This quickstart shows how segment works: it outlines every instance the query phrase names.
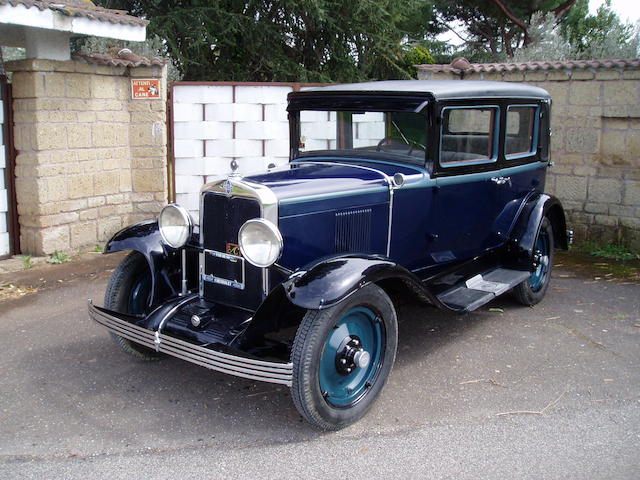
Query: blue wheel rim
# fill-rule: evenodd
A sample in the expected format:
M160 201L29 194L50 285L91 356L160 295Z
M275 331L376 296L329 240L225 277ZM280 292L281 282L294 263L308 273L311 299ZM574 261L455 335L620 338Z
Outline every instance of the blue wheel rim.
M148 306L150 293L151 293L151 279L147 272L144 272L137 277L131 288L128 301L128 313L136 315L137 314L143 314Z
M320 360L319 377L320 388L325 399L329 404L339 407L348 407L359 401L367 392L375 382L383 360L385 344L384 337L384 328L382 323L371 309L364 307L355 307L344 313L327 336ZM362 347L370 356L369 364L363 368L355 367L352 372L346 375L337 369L336 360L345 341L348 337L355 338L359 340Z
M546 283L550 268L550 250L551 248L548 235L545 231L541 230L537 237L534 252L534 256L538 257L534 262L534 270L529 279L529 287L535 292L540 291Z

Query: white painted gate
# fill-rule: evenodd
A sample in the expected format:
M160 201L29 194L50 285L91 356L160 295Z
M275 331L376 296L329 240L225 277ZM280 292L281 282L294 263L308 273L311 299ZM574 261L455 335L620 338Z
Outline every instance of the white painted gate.
M10 254L9 227L9 197L6 177L8 157L8 139L4 139L6 130L5 125L8 119L5 116L5 108L8 106L7 101L4 97L5 88L3 88L2 79L0 79L0 257Z
M308 84L271 84L212 82L179 82L172 85L172 137L176 202L185 207L197 219L200 187L214 177L231 173L236 165L236 172L243 174L262 171L272 164L278 166L287 163L289 155L289 128L286 109L288 93L313 85ZM337 126L335 113L306 111L301 114L301 134L308 150L335 148ZM367 113L354 118L354 146L358 147L375 145L386 136L383 113Z
M232 164L237 165L237 172L241 174L264 170L269 164L281 165L288 161L289 149L289 138L286 104L287 94L299 88L299 84L260 84L219 82L203 83L180 82L172 85L173 149L176 201L194 214L198 211L198 189L214 176L232 173Z

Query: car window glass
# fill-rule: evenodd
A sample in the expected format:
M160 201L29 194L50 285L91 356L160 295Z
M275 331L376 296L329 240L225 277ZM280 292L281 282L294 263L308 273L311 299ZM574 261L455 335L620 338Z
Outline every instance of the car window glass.
M507 112L507 119L505 143L505 155L507 159L517 158L535 153L537 141L536 137L537 135L536 120L537 106L510 106Z
M496 129L497 107L451 107L443 109L440 159L440 163L445 167L478 163L484 163L495 160L496 152Z
M300 114L300 136L298 146L300 154L306 154L327 151L339 151L340 155L349 154L356 155L371 152L390 154L411 163L423 165L425 160L426 140L426 118L422 115L411 112L387 112L309 111L302 110Z

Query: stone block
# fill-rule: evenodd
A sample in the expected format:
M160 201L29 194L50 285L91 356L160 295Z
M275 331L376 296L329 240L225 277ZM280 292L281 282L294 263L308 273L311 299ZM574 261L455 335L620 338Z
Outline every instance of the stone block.
M543 85L546 91L551 95L553 103L553 107L552 113L556 111L556 105L565 105L568 101L569 83L561 82L550 82ZM555 116L555 114L551 117Z
M580 177L560 175L556 177L556 192L559 197L564 200L584 201L587 197L587 187L588 179L584 177Z
M39 180L43 182L45 186L46 196L46 201L60 201L69 198L68 195L67 181L66 177L55 176L57 177L47 177Z
M45 94L47 97L60 98L66 96L65 81L65 75L60 73L52 73L44 74Z
M631 217L635 216L636 207L632 205L610 205L608 211L609 215L612 215L618 217Z
M39 72L14 72L12 80L12 92L14 98L36 98L45 96L44 78L44 74Z
M144 123L165 122L165 116L163 112L159 111L146 111L140 112L136 111L129 114L131 123ZM174 121L175 124L175 118Z
M120 179L120 175L118 171L108 171L104 172L99 172L95 175L94 182L94 191L96 195L100 195L113 194L120 192L120 187L119 183Z
M525 71L525 82L539 82L547 80L547 73L543 71ZM500 78L495 77L494 75L492 79L486 76L484 78L489 80L500 80Z
M618 204L621 202L621 189L622 185L619 180L607 178L594 178L589 178L588 195L588 201L597 203Z
M68 148L87 148L92 146L91 132L91 128L87 125L75 124L77 125L66 125L67 132Z
M70 242L72 248L79 249L77 248L93 245L97 242L97 226L96 222L87 222L85 223L80 223L70 226Z
M628 80L639 80L640 78L640 70L636 69L634 70L627 70L623 71L622 76L623 79Z
M129 126L129 141L131 146L162 145L165 135L165 130L163 124L159 122L150 125L148 124L134 124Z
M574 80L591 80L595 78L595 72L591 70L573 70L571 74L571 79Z
M132 185L131 172L130 170L128 171L121 171L120 174L120 191L123 192L128 192L132 191Z
M595 167L587 166L576 166L572 168L575 175L582 176L591 176L596 175L597 171Z
M619 81L615 82L604 82L604 99L605 105L634 105L638 103L638 82L632 81Z
M557 70L553 71L548 71L547 76L547 81L566 81L570 80L570 71L568 70Z
M609 212L609 205L605 204L587 203L586 203L584 208L585 212L590 213L601 214L605 214Z
M575 105L598 105L601 101L601 83L593 81L587 81L583 82L573 82L570 84L569 99L570 104Z
M627 154L626 139L626 132L620 131L606 131L602 133L601 150L601 154L609 156L623 156Z
M598 152L600 140L600 131L595 129L589 129L573 128L567 130L566 134L565 147L567 152L592 153Z
M619 80L621 76L621 71L617 70L599 70L598 72L597 70L595 76L596 80Z
M67 97L74 98L91 98L91 77L90 75L74 73L70 73L65 75Z
M67 148L67 140L66 129L64 125L54 124L40 124L35 129L35 135L33 147L36 150L43 150L62 149Z
M615 227L618 225L618 218L614 216L604 215L595 215L595 219L594 220L595 224L608 226Z
M85 210L79 212L79 217L80 221L94 220L98 218L98 210L97 208L94 208Z
M160 191L164 190L165 180L165 171L154 169L152 170L134 170L132 173L132 180L133 190L137 192L147 192Z
M35 253L38 254L50 255L57 251L60 252L69 251L69 225L59 225L61 226L50 227L39 230L36 234L36 238Z
M68 190L69 198L81 198L90 196L94 194L94 175L73 175L68 177ZM96 176L102 175L102 172L97 172Z
M116 232L120 230L123 226L121 217L120 216L104 219L98 222L98 241L106 241L112 237Z
M90 75L91 98L108 99L112 99L116 97L116 79L113 77L105 75Z
M118 193L120 194L107 195L106 198L106 203L110 205L115 205L120 204L126 201L127 197L123 194Z
M128 129L126 124L92 124L92 134L93 146L98 147L112 147L123 146L127 144L127 139Z
M87 206L90 208L98 207L106 204L106 200L105 197L97 196L93 196L95 197L89 197L87 200Z
M103 122L116 123L128 123L131 119L131 115L126 111L109 111L101 112L99 111L95 113L97 121Z
M640 181L624 181L624 191L623 204L627 205L640 206Z
M627 130L629 127L629 119L625 118L603 118L603 128L609 130Z

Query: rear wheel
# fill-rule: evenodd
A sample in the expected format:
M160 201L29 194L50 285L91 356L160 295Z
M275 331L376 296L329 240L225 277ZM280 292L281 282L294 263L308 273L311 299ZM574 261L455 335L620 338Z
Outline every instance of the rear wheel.
M122 261L114 271L108 284L105 294L104 305L107 309L126 314L144 314L150 302L152 280L146 259L139 252L132 252ZM138 359L146 361L157 360L161 355L154 350L138 344L115 334L111 333L113 340L124 352Z
M296 335L292 351L293 373L292 393L294 402L301 415L312 424L322 429L337 430L357 421L370 409L383 387L394 363L397 345L397 322L395 310L391 301L383 290L373 284L365 287L338 305L319 311L307 311Z
M535 242L532 258L532 273L528 280L523 282L514 288L514 292L517 300L521 303L528 306L534 305L540 302L544 297L549 285L553 265L554 245L553 229L548 219L544 218Z

